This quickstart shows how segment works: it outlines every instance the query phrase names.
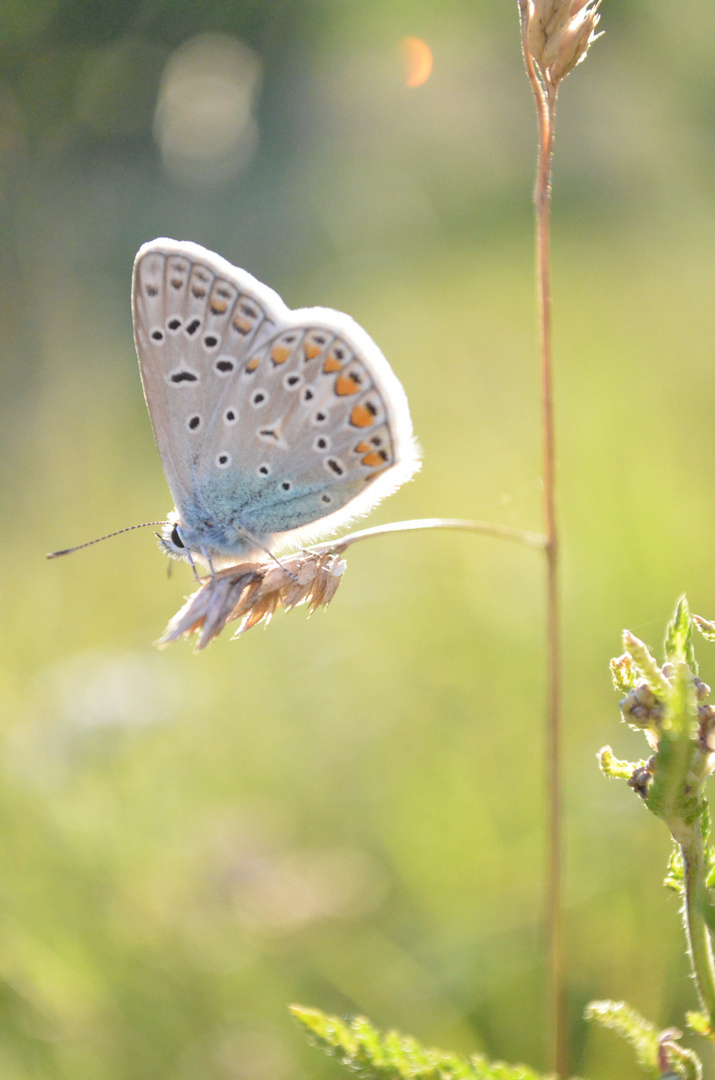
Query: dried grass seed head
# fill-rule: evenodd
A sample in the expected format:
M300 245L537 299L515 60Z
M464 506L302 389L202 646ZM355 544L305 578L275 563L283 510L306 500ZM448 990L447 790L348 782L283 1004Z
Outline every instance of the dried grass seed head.
M259 563L245 563L230 567L203 581L170 622L158 644L163 647L180 638L198 634L197 651L206 647L229 622L240 620L240 625L233 636L237 637L264 619L267 623L278 609L287 611L301 603L307 603L311 614L318 606L326 606L334 597L345 568L345 561L333 553L322 553L306 550L277 562L270 560Z
M524 46L530 54L544 80L554 87L584 58L590 45L597 38L596 27L600 18L598 11L600 0L527 0L522 5L522 17L525 21L524 34Z

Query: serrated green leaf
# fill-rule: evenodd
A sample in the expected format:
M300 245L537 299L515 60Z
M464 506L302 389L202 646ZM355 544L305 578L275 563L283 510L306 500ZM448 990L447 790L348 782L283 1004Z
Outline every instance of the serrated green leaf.
M525 1066L488 1061L480 1055L474 1055L467 1059L435 1048L425 1048L415 1039L395 1031L382 1032L374 1027L368 1019L359 1016L347 1021L315 1009L292 1004L290 1011L307 1032L309 1039L330 1055L340 1054L343 1064L367 1080L544 1080L543 1074L538 1074Z
M683 879L684 875L682 853L679 846L675 845L671 853L664 882L665 886L682 895L683 889Z
M610 669L615 690L625 695L636 683L638 676L637 670L629 654L625 653L620 656L613 658L610 662Z
M684 594L678 601L673 619L667 626L665 641L665 652L667 660L674 663L685 661L690 667L694 674L697 674L697 669L692 640L692 621L686 596Z
M616 758L610 746L604 746L597 754L599 766L604 775L609 778L622 779L630 779L639 764L622 760Z
M702 1080L702 1066L696 1054L678 1045L676 1041L682 1034L672 1029L658 1030L656 1026L642 1017L639 1013L624 1002L601 1001L589 1003L585 1012L585 1019L594 1021L604 1027L614 1031L628 1042L635 1051L638 1064L654 1080L658 1080L663 1074L661 1051L667 1059L669 1071L685 1080Z
M666 701L671 691L671 686L668 680L663 674L657 662L644 642L639 639L629 631L623 631L623 642L624 648L631 658L635 666L656 696Z
M703 824L702 829L705 842L706 840L705 853L705 885L711 889L715 887L715 848L706 842L710 839L709 805L704 800L703 805L704 810L703 817Z

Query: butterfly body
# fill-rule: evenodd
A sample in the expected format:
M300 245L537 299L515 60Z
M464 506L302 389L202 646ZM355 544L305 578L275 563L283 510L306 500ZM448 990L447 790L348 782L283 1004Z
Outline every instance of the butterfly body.
M170 554L201 559L213 565L254 558L325 535L361 514L411 476L419 466L406 396L388 363L369 335L348 316L325 308L288 309L278 294L247 273L196 244L159 238L141 247L135 262L133 296L135 338L145 395L166 477L176 506L163 533L163 545Z

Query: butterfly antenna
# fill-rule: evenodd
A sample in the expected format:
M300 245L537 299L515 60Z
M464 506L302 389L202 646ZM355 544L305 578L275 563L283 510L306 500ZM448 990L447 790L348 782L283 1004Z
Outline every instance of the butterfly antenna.
M46 559L52 559L67 555L105 540L133 530L150 526L163 525L167 523L164 521L153 521L123 528L114 532L70 548L51 552L46 555Z

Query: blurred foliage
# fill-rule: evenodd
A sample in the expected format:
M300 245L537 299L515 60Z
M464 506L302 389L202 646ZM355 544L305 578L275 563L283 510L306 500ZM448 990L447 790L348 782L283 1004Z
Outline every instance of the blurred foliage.
M635 1050L638 1063L646 1074L656 1080L664 1075L682 1077L686 1080L702 1080L702 1064L695 1053L679 1045L678 1041L683 1034L675 1029L660 1031L631 1008L622 1002L593 1002L588 1007L586 1016L600 1025L614 1031L628 1042Z
M0 576L0 1067L4 1080L277 1079L339 1075L338 1066L303 1046L285 1016L286 1002L300 1000L414 1033L422 1042L543 1067L542 831L543 573L538 553L479 537L435 534L376 540L349 554L346 578L331 610L306 622L300 610L239 642L219 641L201 658L182 645L160 654L151 645L193 584L187 568L168 573L148 529L49 564L43 554L170 509L135 366L128 299L132 259L141 242L161 234L199 241L271 283L292 306L320 303L349 311L378 341L406 387L425 460L421 475L371 516L371 522L444 513L540 528L538 375L535 361L531 213L534 110L520 59L516 4L458 1L290 0L129 3L125 0L5 0L0 26L0 480L7 554ZM561 93L555 166L555 347L565 633L568 947L574 1071L596 1080L633 1075L628 1048L580 1021L587 1000L623 997L665 1027L694 1004L672 896L660 887L668 840L627 788L603 785L593 753L616 735L608 662L622 625L657 646L674 597L686 590L697 611L715 612L711 538L715 525L714 312L715 8L689 0L673 5L627 0L603 8L604 37ZM241 45L260 63L232 103L247 114L243 148L202 175L171 154L157 109L172 59L207 32ZM398 41L409 33L430 42L436 66L424 87L406 89ZM626 758L640 756L640 737L624 727L617 740Z
M317 1010L291 1005L291 1013L305 1029L309 1040L330 1055L339 1055L341 1063L367 1080L457 1080L537 1080L538 1074L524 1066L489 1062L481 1055L472 1055L468 1060L434 1048L425 1048L414 1039L395 1031L381 1032L374 1028L365 1017L356 1017L347 1022Z

